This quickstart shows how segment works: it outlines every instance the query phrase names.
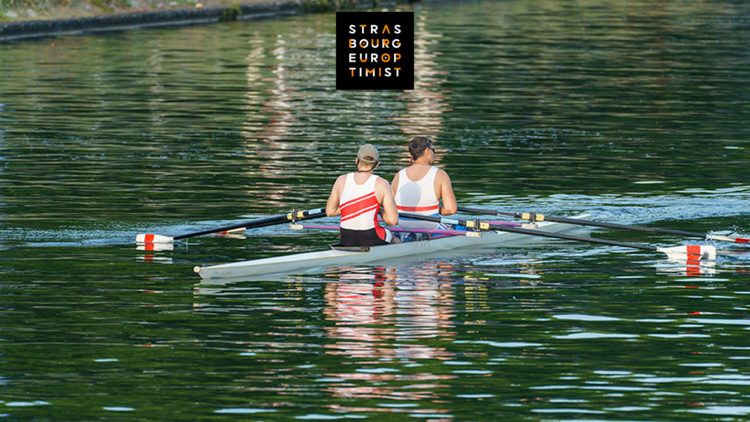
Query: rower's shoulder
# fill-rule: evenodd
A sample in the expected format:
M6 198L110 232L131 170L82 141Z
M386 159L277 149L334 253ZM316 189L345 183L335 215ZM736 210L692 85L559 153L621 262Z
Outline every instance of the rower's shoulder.
M342 186L345 184L348 174L343 174L339 176L338 176L334 184L334 188L336 186Z
M376 179L375 181L376 185L380 184L380 185L384 184L390 187L390 182L389 182L384 178L378 175L375 175Z
M447 172L446 171L435 166L433 166L437 169L436 172L436 176L445 178L450 179L450 178Z

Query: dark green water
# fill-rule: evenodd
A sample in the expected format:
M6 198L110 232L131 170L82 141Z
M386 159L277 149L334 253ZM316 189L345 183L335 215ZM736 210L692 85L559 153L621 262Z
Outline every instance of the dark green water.
M192 266L325 248L336 236L323 232L304 236L283 226L257 230L244 239L206 237L178 243L173 251L142 252L132 244L135 234L146 232L174 235L295 209L322 206L337 175L350 170L358 144L368 141L381 147L381 174L389 178L408 161L405 145L411 135L426 134L437 138L439 164L451 175L460 204L563 215L587 212L595 219L695 231L748 234L750 209L749 143L750 137L750 8L745 2L556 2L535 0L416 5L416 90L405 92L335 91L334 14L0 44L0 415L12 420L564 420L747 420L750 415L750 258L743 252L719 259L714 267L693 268L644 252L566 242L538 242L530 248L488 250L478 255L425 258L393 265L338 268L217 285L200 284ZM682 238L598 230L596 236L663 246L689 243Z

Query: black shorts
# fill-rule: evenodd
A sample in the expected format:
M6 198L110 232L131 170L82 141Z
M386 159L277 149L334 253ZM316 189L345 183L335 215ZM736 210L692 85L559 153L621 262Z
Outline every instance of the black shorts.
M353 230L340 228L340 246L375 246L389 244L386 240L380 238L374 228L366 230Z

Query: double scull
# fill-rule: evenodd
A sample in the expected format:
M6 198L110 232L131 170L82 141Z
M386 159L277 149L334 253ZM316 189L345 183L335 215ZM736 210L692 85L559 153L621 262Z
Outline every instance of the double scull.
M521 246L538 238L530 235L500 231L468 231L464 232L450 231L450 235L427 240L412 241L372 247L342 247L332 246L330 250L303 253L208 266L197 266L193 269L204 280L213 279L238 278L277 273L285 273L351 265L361 265L383 263L399 258L418 255L427 255L437 252L461 248L512 247ZM545 221L532 225L533 230L555 233L571 230L578 226L572 224ZM571 218L587 218L586 214Z

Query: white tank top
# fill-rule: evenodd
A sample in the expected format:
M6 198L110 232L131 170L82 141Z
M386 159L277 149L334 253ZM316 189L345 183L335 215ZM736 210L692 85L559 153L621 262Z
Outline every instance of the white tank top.
M422 215L439 216L439 202L435 192L435 177L439 168L432 166L423 178L417 181L410 180L407 175L406 169L402 169L399 173L399 181L395 197L397 208L400 212L407 212Z
M344 186L339 203L341 211L341 216L340 227L344 229L355 230L367 230L375 228L380 229L377 223L377 218L380 207L375 192L375 183L379 176L372 175L361 185L357 184L354 177L355 173L347 174Z

